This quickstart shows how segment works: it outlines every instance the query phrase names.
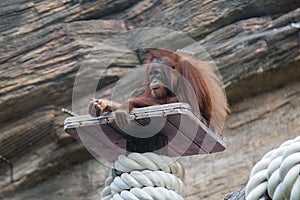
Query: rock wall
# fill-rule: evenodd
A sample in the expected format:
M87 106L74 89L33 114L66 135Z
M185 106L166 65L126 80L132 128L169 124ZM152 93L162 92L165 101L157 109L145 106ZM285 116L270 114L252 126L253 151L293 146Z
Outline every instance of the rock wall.
M137 1L129 0L107 1L86 1L15 0L0 3L0 124L0 199L97 199L97 192L103 185L104 178L108 175L109 168L92 157L83 146L63 132L63 121L66 116L60 113L60 109L71 105L73 85L79 68L84 62L95 66L99 72L104 71L104 61L110 58L102 56L93 57L90 53L93 48L113 57L115 51L105 46L98 47L99 42L123 31L141 27L161 27L182 31L203 45L217 65L222 76L232 112L225 126L225 134L228 141L228 148L225 152L203 157L197 156L181 158L187 171L186 190L186 199L222 199L229 193L245 185L252 166L269 150L276 147L284 141L300 134L300 103L300 65L299 30L290 26L291 22L300 22L299 1L289 0L282 2L269 0L250 2L236 0L232 1L178 1L174 0L158 1ZM139 55L131 51L127 56L116 60L100 81L98 89L104 88L116 80L125 72L139 63ZM102 95L110 95L110 89L104 89ZM88 101L89 95L83 97L83 106ZM118 50L126 50L126 45ZM84 87L90 86L88 81Z

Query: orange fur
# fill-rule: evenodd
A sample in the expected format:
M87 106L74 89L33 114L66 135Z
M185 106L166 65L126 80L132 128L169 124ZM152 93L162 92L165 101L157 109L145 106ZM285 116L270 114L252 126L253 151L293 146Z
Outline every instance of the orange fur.
M222 135L222 127L229 110L226 98L222 90L220 81L208 62L200 61L185 53L175 53L165 50L155 49L151 49L145 60L147 67L146 73L149 74L150 70L150 65L154 63L154 59L157 58L162 64L154 65L156 70L161 68L161 73L164 73L162 65L171 67L179 73L177 73L173 70L171 74L166 72L167 78L172 88L168 88L161 84L157 88L161 89L154 92L161 92L162 95L155 95L155 93L151 93L150 82L147 86L145 91L141 96L129 99L129 100L121 105L115 106L112 105L103 107L103 100L94 100L90 102L89 111L91 115L95 115L93 110L96 110L96 115L99 116L105 111L111 111L119 109L125 109L129 105L129 111L136 108L160 104L174 103L180 101L186 102L190 104L196 113L205 118L208 123L218 131L218 133ZM180 73L188 83L184 82L179 77ZM191 85L192 89L188 89ZM191 94L190 90L193 90Z
M212 66L211 68L209 64L210 63L198 60L190 56L182 54L179 54L192 65L196 68L198 72L201 76L203 78L203 82L207 85L211 101L211 118L210 123L221 135L222 133L223 123L224 123L227 116L228 111L229 113L229 108L226 97L222 89L221 83L215 72L214 72ZM201 88L201 81L200 80L198 86L194 86Z
M185 53L173 53L169 51L165 50L152 49L149 54L146 58L145 62L150 63L155 58L159 58L168 57L171 61L166 65L173 65L177 71L185 77L192 86L193 89L197 98L200 114L206 119L208 123L212 126L222 135L222 130L223 124L229 111L229 109L226 98L222 89L220 80L214 72L212 67L210 67L208 62L200 61ZM146 97L151 98L149 92L149 85L142 97ZM178 94L185 94L184 89L186 88L178 86L183 91L179 91ZM188 102L190 96L180 98ZM153 104L161 104L166 102L160 103L153 99ZM166 101L170 102L168 98Z

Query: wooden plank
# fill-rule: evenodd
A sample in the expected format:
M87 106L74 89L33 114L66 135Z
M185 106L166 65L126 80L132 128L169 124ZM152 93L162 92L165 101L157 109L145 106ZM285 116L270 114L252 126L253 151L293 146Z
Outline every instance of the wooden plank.
M65 131L82 142L88 149L92 149L92 151L96 156L100 156L112 161L121 153L132 152L154 152L170 156L183 156L212 153L222 151L226 148L226 143L224 139L210 127L208 127L203 119L197 117L191 112L191 108L186 103L175 103L165 105L153 106L136 109L130 115L131 124L125 129L117 125L111 115L105 115L98 118L94 118L90 116L83 116L67 118L65 121Z
M221 151L225 150L226 146L226 143L222 137L210 127L207 126L207 125L194 115L191 113L187 112L184 114L182 113L180 117L182 119L176 119L179 117L172 115L168 116L171 123L179 130L189 138L193 141L193 143L200 147L203 151L199 151L198 155L199 154L206 153L212 153ZM190 149L191 152L186 152L185 156L186 155L194 155L198 153L195 153L196 149L193 151Z
M103 130L100 126L96 126L92 125L94 126L89 126L77 128L77 132L79 133L80 140L89 151L94 157L99 158L99 157L104 158L110 162L114 162L117 159L118 155L127 153L126 152L126 141L119 133L120 137L113 141L112 138L107 137L105 134L109 134L111 133L115 135L116 135L116 132L111 130L107 125Z

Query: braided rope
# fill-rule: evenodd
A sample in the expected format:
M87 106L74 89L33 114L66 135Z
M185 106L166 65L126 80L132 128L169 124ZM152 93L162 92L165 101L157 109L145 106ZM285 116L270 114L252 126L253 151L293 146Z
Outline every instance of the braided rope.
M255 200L266 197L276 200L283 200L287 199L294 200L300 200L300 136L294 139L284 142L280 147L269 152L255 165L251 172L249 181L246 187L246 200Z
M152 153L132 153L128 155L120 155L115 163L114 162L113 170L117 174L112 174L106 179L104 188L101 193L101 200L135 200L142 199L157 200L155 199L164 200L183 200L184 192L184 185L182 180L184 179L184 169L180 163L173 161L170 157L159 155Z

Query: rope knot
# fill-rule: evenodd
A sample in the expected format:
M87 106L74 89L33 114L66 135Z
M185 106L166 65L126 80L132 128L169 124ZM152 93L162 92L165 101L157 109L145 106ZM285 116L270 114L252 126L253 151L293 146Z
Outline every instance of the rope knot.
M246 187L246 200L256 200L261 198L266 197L273 199L299 199L300 195L300 136L294 139L284 142L280 147L271 151L264 156L254 167L251 172L249 181Z
M183 200L184 192L184 186L183 182L185 175L183 166L179 162L175 161L169 157L152 153L132 153L128 155L120 155L113 166L111 176L108 177L105 182L105 187L101 193L101 200L116 199L132 200L139 199L162 199Z

